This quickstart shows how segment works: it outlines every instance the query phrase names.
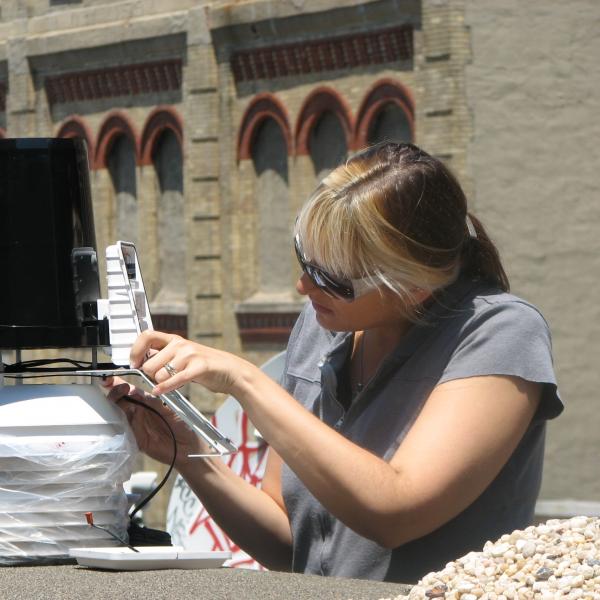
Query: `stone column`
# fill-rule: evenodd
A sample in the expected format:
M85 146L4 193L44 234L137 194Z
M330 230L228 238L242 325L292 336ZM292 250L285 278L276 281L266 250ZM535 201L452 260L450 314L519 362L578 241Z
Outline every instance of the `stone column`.
M36 134L36 97L32 74L30 70L27 58L27 39L23 36L9 39L7 43L8 75L8 91L6 103L7 123L7 129L12 137L23 137Z
M142 267L145 287L149 300L153 299L158 290L158 285L160 281L157 235L157 200L159 194L154 165L146 165L137 168L138 235L138 254L144 257Z
M184 145L184 188L188 246L186 268L188 283L188 338L199 343L220 347L226 345L223 336L223 311L221 227L219 143L218 77L217 66L207 22L206 8L199 7L189 11L189 24L187 54L183 75L183 89L185 126ZM191 386L192 400L205 410L216 409L214 395L205 392L201 386Z
M90 181L92 190L93 207L96 236L97 253L98 253L101 288L103 293L102 297L107 298L106 269L105 251L107 246L115 243L115 226L114 228L115 214L114 197L112 183L108 170L104 168L91 171Z
M416 107L416 119L417 143L421 145L429 152L444 160L457 175L468 193L470 185L467 180L466 157L467 145L472 129L471 119L466 100L465 85L465 66L469 58L469 33L464 24L464 0L423 0L422 11L423 44L421 54L415 58L418 63L420 84L423 91L423 103Z

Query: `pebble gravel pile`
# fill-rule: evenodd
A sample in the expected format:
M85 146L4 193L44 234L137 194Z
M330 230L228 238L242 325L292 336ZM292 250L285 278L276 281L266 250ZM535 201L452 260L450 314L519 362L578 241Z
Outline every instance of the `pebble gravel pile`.
M543 600L566 599L600 600L600 519L580 516L564 520L553 519L537 526L533 526L504 535L496 542L487 542L481 552L472 552L457 560L447 564L443 570L428 574L413 587L408 596L398 596L395 600L439 599L474 600Z

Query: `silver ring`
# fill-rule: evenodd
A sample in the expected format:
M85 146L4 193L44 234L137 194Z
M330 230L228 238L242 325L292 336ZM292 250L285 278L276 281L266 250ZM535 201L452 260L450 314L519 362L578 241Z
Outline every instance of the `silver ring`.
M174 376L177 374L177 370L174 368L170 362L167 362L164 366L164 368L172 378Z

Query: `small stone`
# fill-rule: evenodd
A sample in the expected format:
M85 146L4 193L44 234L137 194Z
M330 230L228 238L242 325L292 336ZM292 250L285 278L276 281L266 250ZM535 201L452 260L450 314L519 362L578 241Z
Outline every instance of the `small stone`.
M574 587L580 587L584 584L584 578L581 574L577 574L572 577L572 581L571 586Z
M536 552L536 545L533 541L529 540L528 540L524 546L521 552L524 558L528 558L533 556Z
M588 517L582 516L578 516L570 519L569 524L572 529L582 529L586 527L588 523Z
M471 591L475 586L474 584L470 582L465 580L460 580L462 581L458 581L455 585L455 589L459 592L464 593L472 592Z
M542 567L536 571L535 576L537 581L545 581L549 579L553 574L553 570L546 567Z
M510 546L508 543L500 543L490 548L490 552L491 556L495 557L499 557L504 556L505 553L509 550Z
M428 598L444 598L448 588L445 584L441 584L425 592L425 596Z

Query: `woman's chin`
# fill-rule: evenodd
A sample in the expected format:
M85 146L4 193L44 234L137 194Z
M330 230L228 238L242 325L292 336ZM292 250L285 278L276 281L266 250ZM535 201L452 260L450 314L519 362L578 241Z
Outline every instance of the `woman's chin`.
M319 325L323 328L333 332L344 331L346 330L339 321L335 318L335 314L331 311L321 312L315 309L316 313L316 319Z

